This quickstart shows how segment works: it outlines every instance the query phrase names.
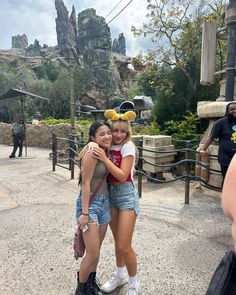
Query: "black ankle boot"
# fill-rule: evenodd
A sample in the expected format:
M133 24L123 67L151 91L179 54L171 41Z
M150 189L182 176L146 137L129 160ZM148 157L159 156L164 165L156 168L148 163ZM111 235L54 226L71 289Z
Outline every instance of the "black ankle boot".
M77 287L75 293L75 295L88 295L87 288L87 282L85 283L80 283L79 278L79 271L77 274Z
M87 282L88 282L87 286L88 292L88 294L95 295L102 295L104 294L100 288L97 282L96 276L96 272L91 272L89 276Z

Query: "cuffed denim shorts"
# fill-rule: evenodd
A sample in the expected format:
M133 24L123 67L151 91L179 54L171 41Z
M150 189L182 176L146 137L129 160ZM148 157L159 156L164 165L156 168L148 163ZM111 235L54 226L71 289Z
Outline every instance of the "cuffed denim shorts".
M113 184L109 184L110 202L110 207L112 208L116 208L122 211L130 210L134 210L137 215L140 214L139 202L139 198L138 193L133 183L134 182L124 182L126 183Z
M107 195L97 194L92 202L89 207L89 222L95 222L99 225L108 224L111 220L110 207L109 196ZM82 206L81 191L76 202L76 219L78 219L82 212Z

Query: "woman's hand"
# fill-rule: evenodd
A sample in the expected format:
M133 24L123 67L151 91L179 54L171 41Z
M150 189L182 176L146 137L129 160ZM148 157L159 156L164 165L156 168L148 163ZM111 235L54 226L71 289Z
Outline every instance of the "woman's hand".
M88 150L89 151L93 151L94 149L99 147L97 143L92 141L87 144Z
M88 224L89 216L81 214L77 221L78 227L81 231L85 225Z
M107 157L104 150L101 148L96 147L94 148L93 149L93 157L103 162L107 159Z

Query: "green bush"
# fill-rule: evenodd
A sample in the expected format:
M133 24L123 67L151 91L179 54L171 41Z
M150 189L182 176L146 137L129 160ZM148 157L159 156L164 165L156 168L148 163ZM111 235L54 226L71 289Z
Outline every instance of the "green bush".
M92 124L93 121L91 120L78 120L77 119L76 124L83 125L88 125Z
M171 135L174 139L183 140L192 140L198 138L197 129L197 125L199 121L199 119L196 114L189 112L188 115L184 115L183 117L184 119L180 121L175 121L171 120L164 123L165 129L165 134Z
M161 134L161 132L156 121L155 121L150 124L152 125L137 125L131 129L133 129L133 135L157 135Z
M52 125L64 123L70 123L70 119L57 119L50 117L46 118L43 120L43 123L50 125Z
M71 119L70 118L64 119L57 119L50 117L46 118L43 121L44 124L52 125L66 123L70 124L71 123ZM78 125L82 125L87 126L85 125L89 125L94 121L88 120L76 120L75 122L76 126L78 123Z

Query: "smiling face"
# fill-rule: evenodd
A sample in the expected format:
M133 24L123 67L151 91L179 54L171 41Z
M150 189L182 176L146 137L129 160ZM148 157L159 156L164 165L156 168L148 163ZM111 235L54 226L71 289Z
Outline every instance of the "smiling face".
M130 140L131 134L131 129L128 121L119 120L112 123L112 140L113 144L118 145L119 145L129 140Z
M236 103L230 103L230 104L228 108L228 114L233 115L231 116L236 117Z
M109 127L105 125L101 125L97 130L94 137L93 135L91 138L91 139L98 144L101 148L106 149L108 149L110 146L112 139L112 135L111 131Z

